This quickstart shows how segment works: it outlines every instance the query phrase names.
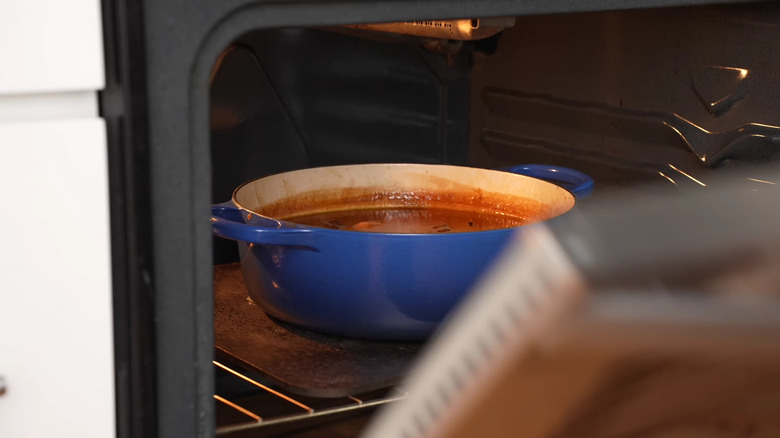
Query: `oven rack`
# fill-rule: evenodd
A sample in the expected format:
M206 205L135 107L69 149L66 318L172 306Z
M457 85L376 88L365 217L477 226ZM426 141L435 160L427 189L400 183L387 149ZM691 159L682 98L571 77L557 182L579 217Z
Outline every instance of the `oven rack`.
M301 430L332 421L359 416L357 423L351 427L361 429L375 409L381 406L404 399L408 396L407 392L397 387L391 387L343 397L325 398L298 395L263 381L262 377L244 368L225 361L214 360L215 377L219 384L214 395L216 415L216 435L221 436L235 437L250 434L254 436L274 436L294 430Z

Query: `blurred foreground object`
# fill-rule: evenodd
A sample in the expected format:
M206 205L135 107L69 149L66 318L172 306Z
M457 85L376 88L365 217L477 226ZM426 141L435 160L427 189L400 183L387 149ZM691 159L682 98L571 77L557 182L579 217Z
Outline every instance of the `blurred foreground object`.
M744 174L732 173L698 193L669 197L650 188L600 199L546 225L530 226L517 235L505 254L429 346L406 383L410 398L382 412L364 436L435 437L517 437L638 438L780 436L780 310L780 193L778 168L767 168ZM758 178L767 184L746 190L743 181Z

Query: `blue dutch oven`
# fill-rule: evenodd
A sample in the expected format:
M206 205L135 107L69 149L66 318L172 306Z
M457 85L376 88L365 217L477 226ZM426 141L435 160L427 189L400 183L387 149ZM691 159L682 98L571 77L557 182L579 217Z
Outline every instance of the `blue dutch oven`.
M547 220L569 211L575 205L575 198L587 196L593 189L593 180L583 173L561 167L530 165L494 170L455 166L418 164L370 164L313 168L283 173L250 181L237 188L230 202L212 206L213 234L238 241L242 273L251 298L270 316L317 331L342 336L381 340L422 340L430 335L500 253L518 227L485 231L427 234L401 234L351 231L305 226L275 218L292 216L277 213L292 209L298 214L315 213L318 207L337 204L356 209L366 193L376 192L400 194L385 198L406 199L406 194L439 193L442 199L453 199L452 194L457 192L459 201L475 202L475 208L524 213L531 207L536 221Z

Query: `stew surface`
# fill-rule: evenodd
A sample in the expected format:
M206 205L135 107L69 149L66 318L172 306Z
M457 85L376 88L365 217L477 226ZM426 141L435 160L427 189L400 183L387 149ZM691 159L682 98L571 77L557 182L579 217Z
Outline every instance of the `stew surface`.
M438 208L402 208L356 209L287 217L282 219L304 225L352 231L417 234L426 234L479 231L515 227L531 222L531 219L523 218L502 214Z

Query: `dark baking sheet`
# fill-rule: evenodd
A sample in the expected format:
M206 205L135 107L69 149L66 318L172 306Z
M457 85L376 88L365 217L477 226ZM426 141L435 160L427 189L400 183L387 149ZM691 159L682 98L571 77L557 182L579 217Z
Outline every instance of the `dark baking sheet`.
M379 342L331 336L317 333L270 318L248 296L238 263L214 266L215 312L215 342L218 355L245 366L287 390L303 395L318 397L340 397L387 387L400 382L423 343Z

